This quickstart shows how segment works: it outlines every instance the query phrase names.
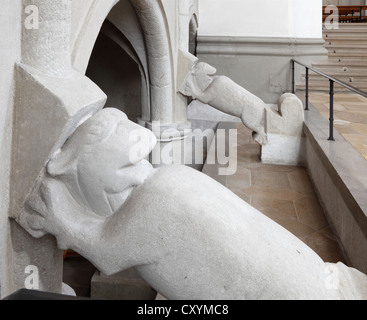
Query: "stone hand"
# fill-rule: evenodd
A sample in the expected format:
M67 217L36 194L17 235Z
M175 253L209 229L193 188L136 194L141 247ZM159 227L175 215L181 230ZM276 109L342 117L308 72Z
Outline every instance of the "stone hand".
M21 213L17 220L20 225L35 238L40 238L48 234L52 234L57 238L60 249L68 249L67 245L64 243L72 227L72 218L74 211L81 208L76 208L76 203L63 183L55 179L46 178L39 189L33 191L29 197L25 208Z

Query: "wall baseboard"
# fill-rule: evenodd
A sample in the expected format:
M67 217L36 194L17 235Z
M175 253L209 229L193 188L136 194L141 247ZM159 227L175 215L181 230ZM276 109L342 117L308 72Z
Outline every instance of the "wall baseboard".
M267 103L277 103L281 94L291 91L291 59L295 58L307 64L312 64L313 62L327 59L327 51L324 47L324 39L305 39L262 37L234 37L212 36L198 36L198 43L197 52L200 60L208 63L217 68L218 74L227 76L248 90L261 98ZM302 77L303 68L296 68L296 81L300 81Z
M266 37L235 37L213 36L198 36L198 54L216 54L239 55L251 55L274 56L294 56L317 55L324 56L328 51L323 47L325 41L322 38L318 39L309 38L305 39L301 38L288 38Z

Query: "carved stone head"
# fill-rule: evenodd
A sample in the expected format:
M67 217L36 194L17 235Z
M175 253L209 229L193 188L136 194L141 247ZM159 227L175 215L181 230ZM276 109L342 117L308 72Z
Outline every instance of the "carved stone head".
M99 215L108 216L114 213L123 203L133 188L144 182L152 167L146 159L156 144L156 139L152 132L130 121L124 113L116 109L109 108L101 111L81 125L70 138L63 147L51 160L47 167L48 174L55 178L63 181L71 193L80 204L90 208Z
M204 91L210 86L213 80L213 76L216 74L217 70L213 67L206 63L198 62L192 69L186 80L185 86L182 93L187 96L190 96L196 99L201 96Z

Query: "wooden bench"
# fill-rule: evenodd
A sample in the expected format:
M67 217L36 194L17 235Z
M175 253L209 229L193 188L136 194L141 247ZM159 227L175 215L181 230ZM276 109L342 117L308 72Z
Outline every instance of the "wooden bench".
M367 22L367 16L361 16L363 17L357 16L339 16L338 18L340 22L358 22ZM324 15L323 17L323 21L324 21L330 16L328 15Z
M339 21L344 22L364 22L366 21L366 17L365 12L367 9L367 5L363 5L359 6L334 6L339 10L337 11L326 12L326 9L331 6L323 6L323 21L324 21L332 14L339 14Z

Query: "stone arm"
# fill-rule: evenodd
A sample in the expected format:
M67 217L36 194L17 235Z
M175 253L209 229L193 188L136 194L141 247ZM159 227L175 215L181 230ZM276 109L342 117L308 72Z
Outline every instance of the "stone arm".
M21 226L35 238L41 238L47 234L51 234L56 237L59 248L63 250L71 249L77 252L94 264L100 271L107 275L116 273L128 268L134 264L123 252L123 229L118 232L111 232L116 224L116 219L120 219L114 216L107 218L98 216L87 208L81 206L74 198L63 183L56 179L46 178L39 190L32 193L29 198L26 208L20 215L17 221Z

